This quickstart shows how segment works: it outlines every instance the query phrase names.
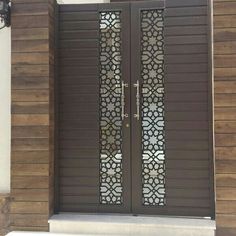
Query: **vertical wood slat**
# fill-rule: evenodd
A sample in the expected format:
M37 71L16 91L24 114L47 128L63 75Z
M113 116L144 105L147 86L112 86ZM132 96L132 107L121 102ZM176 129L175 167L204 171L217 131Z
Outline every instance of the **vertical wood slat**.
M53 86L54 78L54 11L56 2L53 0L40 1L12 0L12 107L12 128L11 181L11 195L12 199L11 210L11 230L28 230L43 231L48 230L48 219L53 211L53 196L54 142L53 144L54 136L54 90ZM34 180L39 181L36 185L32 184Z
M231 236L236 235L236 201L232 200L234 198L236 190L236 184L234 176L236 164L235 151L234 153L236 130L234 127L236 123L234 96L236 92L236 88L234 84L236 67L235 63L236 51L235 24L234 20L236 16L236 5L234 1L217 0L213 0L214 6L214 39L215 79L215 87L214 91L215 99L215 106L214 110L215 114L215 126L216 148L216 217L217 227L216 236Z

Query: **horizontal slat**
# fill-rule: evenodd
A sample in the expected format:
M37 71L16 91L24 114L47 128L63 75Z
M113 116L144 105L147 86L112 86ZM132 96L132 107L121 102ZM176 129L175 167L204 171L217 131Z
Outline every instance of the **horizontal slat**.
M186 170L191 170L189 169L197 170L195 169L206 170L209 166L209 161L207 160L168 160L167 158L166 163L166 168L169 169ZM166 175L170 177L168 178L172 178L172 176L168 175L168 171ZM168 151L168 148L167 149Z
M214 45L214 49L215 55L226 54L235 54L236 52L236 42L234 41L229 41L223 42L219 41L221 42L215 42Z
M107 208L105 209L98 206L100 205L94 204L83 204L79 203L73 204L64 203L66 204L61 204L61 209L65 211L76 212L89 212L94 213L101 212L106 212L108 213L112 211L113 212L121 213L120 212L120 208L114 207L114 205L112 206L107 206ZM195 208L191 207L169 207L167 211L167 212L164 213L169 215L174 212L179 212L175 215L179 216L181 213L181 215L202 216L206 216L210 215L210 208L202 207ZM147 211L144 213L146 214L151 213ZM192 213L194 209L194 213L192 215ZM159 210L159 211L160 212L162 209Z
M66 177L96 177L97 175L97 168L60 168L60 175Z
M41 176L14 176L14 178L12 178L12 188L15 189L34 189L32 188L41 189L45 189L49 188L49 177Z
M48 150L33 150L35 151L29 150L18 150L16 151L12 151L11 155L12 161L12 163L23 164L48 164L49 162L50 154Z
M172 176L170 177L172 178L189 179L196 179L209 178L209 173L208 169L193 169L189 170L181 169L181 171L180 171L176 169L167 169L166 171L166 175Z
M20 89L22 90L12 90L12 101L21 102L27 101L34 102L48 102L49 100L49 90L26 90Z
M166 112L170 112L177 111L181 112L186 111L196 111L196 110L200 112L203 111L207 111L208 107L208 104L204 102L195 102L191 103L183 102L170 102L167 104L165 104L165 108Z
M79 86L75 86L72 82L71 86L63 86L63 87L59 89L60 93L64 94L71 94L69 95L76 94L80 95L85 94L94 94L99 93L99 86L98 82L90 85L84 84L80 84ZM95 95L96 98L99 95Z
M232 174L228 173L230 174L225 173L227 174L216 174L216 186L219 187L235 187L236 185L236 173Z
M12 89L48 89L49 87L49 79L46 77L36 77L38 78L32 77L20 77L16 76L18 77L12 77L12 84L11 82Z
M207 131L169 131L165 133L165 138L168 140L206 140L210 137L207 136L209 135Z
M204 17L207 13L207 7L205 6L196 6L194 7L186 7L170 8L166 8L165 13L165 17L185 16L198 16L203 15Z
M49 139L47 138L21 138L19 139L12 139L11 144L12 142L12 150L16 151L21 150L48 150L49 143Z
M206 73L208 70L208 64L206 63L197 63L195 64L166 64L165 67L165 71L167 71L169 73L201 73Z
M218 187L217 191L216 192L216 196L217 200L236 200L236 188L222 187Z
M187 6L185 7L198 6L206 6L207 4L208 3L204 0L190 0L192 1L186 0L181 0L175 1L169 0L167 1L166 2L166 6L167 8L182 7Z
M236 28L223 28L219 29L214 29L214 40L215 42L219 42L234 41L236 36Z
M194 82L199 82L208 81L208 77L209 77L207 73L182 73L176 74L178 73L175 73L171 74L165 74L165 81L168 83L177 83Z
M200 127L201 129L202 130L208 130L209 126L208 122L206 121L169 121L171 122L167 122L165 125L166 130L199 130Z
M235 146L236 144L236 134L232 133L233 134L216 134L215 137L216 146L220 147L221 146Z
M96 39L82 39L84 40L78 39L80 40L76 39L78 40L61 40L59 47L64 49L64 48L69 49L74 49L87 48L91 49L93 48L97 48L99 43Z
M99 158L96 159L92 158L91 159L87 158L81 159L83 158L77 159L61 158L59 163L60 167L65 168L71 168L69 167L76 168L95 168L99 169Z
M60 83L62 87L68 85L66 86L71 86L73 84L75 86L82 86L80 85L84 84L90 85L89 84L95 85L93 84L98 83L98 80L96 75L92 76L86 76L88 75L83 76L77 75L79 76L60 76L59 81L60 79Z
M168 105L168 102L174 102L178 101L185 102L185 101L192 102L206 102L208 98L208 96L206 92L194 92L190 93L173 93L165 94L165 100Z
M166 112L165 115L165 119L167 122L172 121L207 121L208 119L208 113L206 112Z
M98 172L96 177L60 177L60 185L63 186L83 186L98 187L99 185L99 174Z
M61 93L60 98L61 96L60 101L63 101L64 104L69 104L71 102L75 101L75 99L78 103L82 102L87 103L85 102L92 103L96 103L98 101L98 97L99 96L95 97L95 93L90 93L92 94L80 94L82 95L76 94L62 94Z
M12 130L12 138L30 138L34 137L41 138L49 138L49 134L48 127L42 126L29 127L25 126L21 127L23 126L16 127L18 126L13 126L11 132Z
M203 141L205 140L200 141L196 140L192 141L194 140L189 141L185 140L183 141L179 140L179 141L168 140L167 142L166 140L166 149L173 150L173 149L176 150L208 150L209 146L208 141Z
M197 195L203 197L201 198L205 198L209 197L210 193L211 192L204 190L206 189L191 189L191 191L188 190L190 189L181 189L169 188L167 187L166 193L167 191L167 196L172 196L174 198L183 198L181 197L185 196L185 198L195 198Z
M49 20L48 16L44 15L34 16L29 16L25 15L24 17L20 16L16 16L15 13L14 14L11 18L11 22L14 26L14 29L19 29L36 28L48 28L49 26Z
M193 152L194 151L180 150L166 150L166 156L168 160L208 160L210 158L208 150L202 151L204 150L196 150ZM170 132L175 132L173 131L168 131L167 134ZM194 132L198 132L200 131L196 131ZM178 130L176 133L179 132ZM192 130L191 132L193 132Z
M192 54L197 53L195 54L201 53L201 54L206 52L208 50L207 47L208 47L207 44L197 44L193 45L173 45L165 46L165 53L166 55L173 54Z
M214 86L214 92L217 94L234 94L235 92L236 86L236 82L234 81L222 81L218 80L220 81L215 81Z
M208 55L206 54L197 54L193 56L187 54L183 55L179 54L181 55L166 55L165 58L165 63L170 64L177 64L188 63L186 64L195 63L206 63L208 60ZM168 37L167 40L176 40L176 37ZM182 40L182 36L180 36L181 41Z
M211 201L210 203L209 197L207 198L199 198L191 199L179 198L181 199L172 198L168 199L168 205L171 207L202 207L210 207L211 205Z
M59 38L60 39L59 43L61 44L62 41L60 40L71 39L98 39L99 35L99 31L97 30L63 30L65 31L60 31Z
M218 130L219 132L218 128L220 128L221 132L224 133L223 129L223 125L225 128L225 132L228 133L230 129L232 133L233 132L236 132L235 128L235 124L232 122L228 122L231 121L236 121L236 108L232 107L225 107L227 108L221 107L217 107L219 108L215 108L215 121L227 121L227 124L221 123L216 122L216 132L219 133ZM222 126L219 126L220 125Z
M205 35L207 32L207 27L205 26L174 26L170 27L171 26L164 28L164 33L165 37L170 36L175 36L192 35Z
M60 31L69 30L97 30L99 26L99 25L98 21L63 21L61 22L60 23L59 29Z
M71 129L75 128L87 130L94 130L94 132L98 132L99 131L99 127L96 123L95 125L93 120L93 122L84 120L69 120L69 121L68 123L68 119L67 121L60 121L60 122L59 126L62 127L62 125L64 129L69 129L67 128ZM98 121L98 118L95 119Z
M60 204L62 204L62 205L66 203L81 204L81 203L86 204L99 204L99 196L98 194L96 195L79 195L67 196L61 195L60 198Z
M98 195L99 193L99 186L92 187L82 186L75 186L77 187L71 186L61 186L60 189L60 195L65 196L82 195Z
M92 66L82 67L79 68L75 66L69 66L67 67L62 67L59 72L59 75L64 76L68 75L69 76L76 76L78 73L78 71L80 75L84 75L89 76L97 75L99 71L99 68L97 67Z
M42 3L26 4L18 4L16 3L12 5L13 9L14 15L17 15L25 17L25 16L30 15L35 16L40 15L44 15L44 17L49 14L48 13L49 9L48 10L48 5L43 2L44 3L40 2Z
M30 65L35 64L39 64L43 65L44 64L48 64L49 62L49 53L44 53L40 52L42 53L12 53L12 64L16 64L21 65L21 64L25 65L26 64Z
M208 90L208 85L207 83L199 82L187 82L187 81L184 83L177 83L179 82L173 83L165 83L165 91L166 93L179 92L204 92Z
M218 174L222 174L226 173L228 174L232 173L236 173L236 160L217 160L216 163L216 169Z
M174 26L185 26L192 25L190 26L199 25L206 25L207 23L207 17L205 16L188 16L182 17L184 16L178 16L177 14L177 17L166 17L164 23L165 27Z
M86 49L80 48L82 49L60 49L59 52L59 58L69 58L73 57L73 58L77 57L75 58L92 57L98 57L99 53L98 49L95 48L91 49Z
M236 15L226 15L222 16L216 15L218 16L214 16L214 28L231 28L236 27Z
M99 145L99 140L98 136L96 140L96 138L92 139L90 138L86 139L72 140L64 140L60 139L59 144L61 147L62 148L68 149L73 148L71 149L76 148L82 147L87 148L91 148L95 147ZM96 135L96 132L94 132L94 135Z
M12 114L48 114L49 110L49 103L47 102L12 102L11 110Z
M47 28L45 27L44 29L41 25L41 28L26 28L12 29L11 33L12 39L17 40L45 40L49 39L49 33Z
M236 147L216 147L215 149L216 159L219 160L236 160Z
M236 101L236 94L215 94L215 107L235 107Z
M228 1L226 2L221 1L223 2L214 2L214 13L215 17L217 15L231 15L236 14L236 4L233 0L233 2Z
M94 20L92 21L98 20L98 13L95 11L90 11L92 12L86 11L88 12L61 12L60 15L60 22L65 21L85 21Z
M63 12L75 12L77 13L81 11L89 11L89 12L93 11L97 11L98 7L97 4L61 4L59 7L60 15Z
M63 59L63 57L60 61L60 63L64 66L79 66L77 67L84 66L88 66L86 65L94 66L98 66L99 64L99 59L95 57L86 57L84 58L67 58Z
M20 53L24 52L28 53L37 52L42 52L47 53L49 48L48 41L49 40L31 40L23 41L25 40L20 40L18 41L14 41L12 44L12 52L20 52Z

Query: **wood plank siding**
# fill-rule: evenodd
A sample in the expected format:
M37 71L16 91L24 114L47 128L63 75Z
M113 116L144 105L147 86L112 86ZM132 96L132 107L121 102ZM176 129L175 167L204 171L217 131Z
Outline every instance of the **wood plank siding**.
M233 0L214 0L214 36L215 86L215 133L216 171L216 210L217 232L217 236L236 236L236 2Z
M55 2L52 0L13 0L12 3L12 106L12 141L11 164L11 195L12 199L11 210L11 230L23 230L44 231L48 231L48 218L53 212L53 194L54 188L53 173L54 165L53 161L54 149L54 90L53 86L54 74L54 16Z

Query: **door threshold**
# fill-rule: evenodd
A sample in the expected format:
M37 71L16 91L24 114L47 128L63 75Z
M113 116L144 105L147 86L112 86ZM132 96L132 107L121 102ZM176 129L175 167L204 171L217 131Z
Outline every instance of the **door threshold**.
M157 235L158 232L161 235L166 235L166 236L175 234L176 236L180 235L182 236L189 235L208 236L213 236L215 231L216 227L215 221L210 219L172 217L152 216L138 216L119 214L104 214L64 213L60 213L51 217L49 221L50 228L50 232L55 233L62 233L104 235ZM181 234L177 234L181 232Z

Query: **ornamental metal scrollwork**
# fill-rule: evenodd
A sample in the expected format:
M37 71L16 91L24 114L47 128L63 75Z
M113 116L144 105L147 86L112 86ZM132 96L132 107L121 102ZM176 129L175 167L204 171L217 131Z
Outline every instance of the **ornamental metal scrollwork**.
M122 87L121 56L121 12L117 11L112 11L110 12L101 12L100 15L100 203L102 204L119 205L123 203L122 188L122 105L122 95L121 93Z
M141 12L141 74L143 83L142 84L142 162L142 183L143 205L152 206L163 206L166 204L165 193L165 136L164 127L165 129L164 120L164 43L163 10L145 10Z

